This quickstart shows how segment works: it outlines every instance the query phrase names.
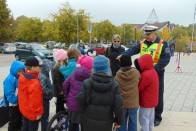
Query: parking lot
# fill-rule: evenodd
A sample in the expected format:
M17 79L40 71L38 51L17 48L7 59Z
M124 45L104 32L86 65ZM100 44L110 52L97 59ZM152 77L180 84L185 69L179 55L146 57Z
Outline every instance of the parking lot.
M10 65L13 60L15 60L15 58L14 54L1 54L0 52L0 67L5 67Z

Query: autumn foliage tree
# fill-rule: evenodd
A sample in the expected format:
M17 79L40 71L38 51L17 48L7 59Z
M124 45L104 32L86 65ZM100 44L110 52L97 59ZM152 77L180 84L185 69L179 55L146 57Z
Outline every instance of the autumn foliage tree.
M181 26L176 26L172 32L171 35L172 39L175 41L176 47L176 51L181 52L185 51L185 48L187 44L190 44L190 39L191 41L190 37L191 38L188 34L188 32L187 27Z
M18 41L31 42L38 42L42 41L42 23L40 19L38 18L25 18L21 20L16 29L16 38Z
M7 41L11 39L12 33L12 24L13 20L11 14L10 16L10 11L8 7L7 8L6 0L0 0L0 41Z

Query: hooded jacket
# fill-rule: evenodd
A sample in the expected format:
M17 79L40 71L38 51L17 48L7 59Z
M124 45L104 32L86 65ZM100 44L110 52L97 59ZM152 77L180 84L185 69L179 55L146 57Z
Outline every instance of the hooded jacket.
M18 61L14 61L11 66L9 75L6 78L3 83L4 91L4 95L6 98L9 104L10 105L6 105L5 99L4 102L4 106L12 106L16 104L18 104L18 79L19 75L18 77L17 72L21 70L25 70L25 66L22 62Z
M139 106L139 96L138 85L141 77L139 71L136 69L132 67L121 67L119 71L116 74L115 78L118 82L120 86L121 95L123 99L123 107L127 109L135 108Z
M159 81L158 75L155 69L154 69L152 57L152 56L147 54L142 56L137 60L138 62L139 67L141 70L141 79L139 85L139 100L140 106L144 107L145 108L151 108L156 107L158 103Z
M94 73L90 79L85 80L82 86L82 88L79 94L78 95L77 100L80 105L80 106L84 107L83 119L82 123L85 131L111 131L112 129L113 122L116 122L117 124L121 124L124 122L123 105L122 98L120 94L119 85L113 77L103 73Z
M32 121L36 120L37 116L39 116L43 114L43 103L42 92L42 88L40 83L38 79L38 77L39 73L35 72L25 71L26 72L21 75L20 74L19 81L19 88L18 92L19 104L20 113L21 112L23 116Z
M81 111L82 111L82 109L78 104L77 99L76 99L79 92L80 92L83 81L91 76L91 73L89 69L82 67L77 68L64 82L63 85L63 91L64 93L67 97L67 102L66 104L69 110L78 112Z

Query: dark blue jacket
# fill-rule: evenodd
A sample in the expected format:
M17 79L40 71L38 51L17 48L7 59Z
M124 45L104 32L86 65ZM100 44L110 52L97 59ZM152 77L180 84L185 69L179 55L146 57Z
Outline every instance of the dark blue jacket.
M160 57L160 60L154 67L157 71L164 70L165 67L169 64L170 60L170 49L166 41L163 41L163 45L162 50ZM140 43L138 43L138 44L130 48L121 54L127 54L132 56L136 54L139 54L140 52ZM159 43L160 39L161 38L157 36L156 40L153 42L155 43ZM145 42L148 46L148 47L153 44L153 43L147 42L149 41L144 41L144 44Z
M41 86L42 86L43 96L44 99L51 100L54 94L52 84L50 79L49 78L49 73L54 66L55 63L47 59L44 59L43 61L42 70L40 74L39 72L39 78Z

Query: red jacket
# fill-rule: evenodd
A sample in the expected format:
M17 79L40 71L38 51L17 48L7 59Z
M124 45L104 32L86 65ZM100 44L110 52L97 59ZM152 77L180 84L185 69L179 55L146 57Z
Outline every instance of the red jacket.
M138 63L142 72L141 74L141 78L138 88L139 86L139 100L140 106L144 107L145 108L152 108L157 106L158 104L159 80L158 75L155 69L154 68L153 63L152 56L148 54L142 56L138 59Z
M40 83L38 79L38 73L30 72L26 72L21 75L20 74L19 81L18 92L19 108L22 115L28 119L33 121L36 120L37 116L42 115L43 113L43 104L42 93L42 89Z

